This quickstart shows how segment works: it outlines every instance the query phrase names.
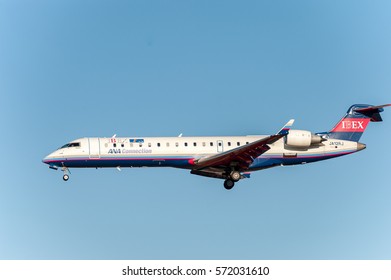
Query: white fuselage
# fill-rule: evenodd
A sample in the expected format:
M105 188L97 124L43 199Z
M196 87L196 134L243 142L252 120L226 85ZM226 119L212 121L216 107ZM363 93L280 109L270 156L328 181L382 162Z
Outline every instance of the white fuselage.
M66 182L69 178L68 168L95 168L114 167L118 169L122 167L169 167L189 169L191 174L215 178L224 179L224 187L229 190L240 180L249 177L249 172L277 166L302 164L329 159L353 153L365 149L365 145L358 142L365 130L369 122L378 122L382 121L380 114L385 106L389 108L390 104L376 106L364 104L353 104L347 111L340 121L328 132L315 133L305 130L291 129L295 119L290 119L277 133L269 135L197 137L135 137L89 138L77 139L63 146L44 158L43 162L53 169L61 168L64 173L63 178Z
M166 166L191 169L195 160L204 157L228 151L266 137L259 134L259 136L230 136L208 137L142 137L120 138L81 138L73 141L68 144L75 144L68 147L64 146L47 156L43 161L53 167L145 167ZM340 156L361 150L363 144L351 141L329 139L321 143L305 148L289 147L285 143L283 138L269 145L271 149L255 159L248 171L262 169L278 165L290 165L317 161Z

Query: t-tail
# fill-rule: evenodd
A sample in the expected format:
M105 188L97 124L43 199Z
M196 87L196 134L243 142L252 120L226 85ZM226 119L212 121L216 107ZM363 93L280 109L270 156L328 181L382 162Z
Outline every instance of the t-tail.
M391 104L387 104L378 106L367 105L363 104L355 104L350 107L345 115L335 126L331 131L327 133L329 138L345 140L353 141L358 142L360 138L364 132L369 122L378 122L382 121L380 113L384 111L383 107L391 106Z

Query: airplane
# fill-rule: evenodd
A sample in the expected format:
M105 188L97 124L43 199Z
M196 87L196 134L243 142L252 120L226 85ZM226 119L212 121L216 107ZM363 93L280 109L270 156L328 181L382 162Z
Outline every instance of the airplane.
M377 106L361 104L356 104L351 106L343 117L330 131L315 133L304 130L295 130L291 129L295 119L290 120L276 134L268 135L240 136L188 137L182 137L182 133L176 137L118 137L114 136L107 138L86 137L74 140L64 145L44 158L43 163L48 164L49 168L56 170L60 168L63 172L63 181L69 181L69 168L116 168L121 172L121 168L144 167L170 167L190 170L191 174L215 178L223 179L225 189L230 190L241 179L249 178L251 172L278 166L297 165L335 158L360 151L366 148L365 144L358 142L369 122L378 122L382 121L380 114L389 104Z

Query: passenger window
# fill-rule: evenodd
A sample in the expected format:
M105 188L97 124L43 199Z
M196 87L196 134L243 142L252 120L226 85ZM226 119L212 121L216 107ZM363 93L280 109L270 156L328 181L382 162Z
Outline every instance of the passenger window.
M195 143L194 141L193 146L196 147L197 145L196 141Z
M185 141L184 146L187 147L188 145L187 141L186 143Z
M228 146L231 146L231 142L228 142Z
M113 147L115 148L116 147L116 143L113 143Z
M170 143L168 141L166 144L166 147L169 147L170 145Z
M220 143L219 141L218 146L220 146L221 148L222 144L221 141Z
M237 142L237 146L240 146L240 142Z
M148 147L151 147L151 143L148 143Z
M210 142L210 146L213 146L213 142Z
M206 143L204 142L202 142L202 146L205 147L206 145Z
M139 147L142 147L142 144L140 142Z
M179 145L178 141L177 143L176 141L175 146L178 147Z
M124 144L122 142L121 147L124 147Z
M157 146L160 147L161 146L160 143L157 143Z
M250 142L246 142L246 145L250 144L248 143Z

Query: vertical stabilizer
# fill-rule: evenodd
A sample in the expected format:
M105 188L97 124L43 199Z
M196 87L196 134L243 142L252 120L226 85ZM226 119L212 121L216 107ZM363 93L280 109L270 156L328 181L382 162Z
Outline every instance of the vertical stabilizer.
M382 121L380 114L384 109L383 108L391 105L391 104L376 106L361 104L355 104L350 107L345 115L335 126L328 134L330 138L337 139L353 141L358 142L360 138L364 132L367 126L370 121L374 122L378 122Z

